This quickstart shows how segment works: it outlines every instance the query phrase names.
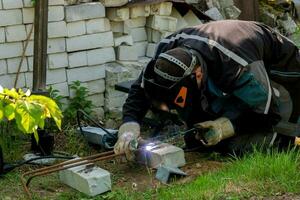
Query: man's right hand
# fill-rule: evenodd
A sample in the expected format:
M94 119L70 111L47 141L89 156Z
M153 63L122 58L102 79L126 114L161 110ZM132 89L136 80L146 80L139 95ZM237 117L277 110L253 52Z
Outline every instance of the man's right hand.
M137 144L137 141L140 135L140 125L136 122L126 122L120 126L118 133L118 140L114 147L114 152L117 154L125 153L127 160L131 161L134 160L134 153L132 150L131 144Z

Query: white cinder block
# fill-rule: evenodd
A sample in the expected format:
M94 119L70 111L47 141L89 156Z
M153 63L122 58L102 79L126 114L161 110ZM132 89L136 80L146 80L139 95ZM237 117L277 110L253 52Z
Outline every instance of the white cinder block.
M150 5L150 10L151 8L150 14L153 15L160 15L167 16L171 15L172 9L172 2L161 2L163 3L154 4Z
M139 18L129 19L124 21L124 31L125 33L129 33L132 28L144 27L146 24L146 17L137 17Z
M49 6L54 5L64 5L65 3L65 1L63 0L50 0L49 2Z
M74 51L90 49L102 47L110 47L114 45L113 36L112 32L103 32L105 33L100 33L88 35L78 36L77 37L67 38L67 42L66 40L67 46L67 51L70 52Z
M7 67L8 73L14 73L18 72L18 68L21 61L21 58L13 58L11 59L7 59ZM24 72L28 71L28 67L26 58L24 58L22 62L21 69L20 67L20 72Z
M6 74L7 72L7 64L6 60L0 60L0 75Z
M152 58L155 54L157 44L155 43L148 43L146 55L147 57L151 57Z
M100 0L101 3L106 7L119 7L124 5L128 3L128 0Z
M27 61L28 69L31 73L33 70L33 56L29 56L31 57L27 57Z
M85 51L79 51L81 52L70 53L68 54L69 66L71 68L83 66L87 66L88 65L87 58L87 52Z
M28 24L26 25L25 25L27 38L30 33L32 26L33 28L31 35L29 39L32 40L34 39L34 28L32 24Z
M48 39L48 48L47 53L50 54L54 53L65 52L66 48L66 43L65 38L56 38L52 39Z
M23 0L24 6L25 7L33 7L33 5L32 0Z
M68 62L68 57L67 53L59 53L55 54L49 54L48 57L48 65L49 69L53 69L60 68L68 67L69 63Z
M143 27L139 27L141 28L135 28L131 29L130 34L131 36L132 34L133 41L136 42L143 41L147 40L147 36L146 29Z
M164 31L162 31L152 30L151 37L152 42L157 43L159 42L164 38L172 34L172 32Z
M130 18L144 17L148 17L150 14L150 5L146 5L144 6L139 6L131 7L130 10Z
M0 26L0 43L4 43L5 41L5 33L4 28L1 28Z
M89 66L94 65L103 64L107 62L111 62L116 60L114 49L111 47L107 48L98 49L87 51L88 64Z
M184 16L184 20L186 21L189 26L194 26L198 25L203 24L201 20L192 12L194 11L189 10L191 11L187 11L189 12Z
M48 24L48 38L54 38L63 37L67 36L67 29L66 22L64 21L61 21L57 22L52 22Z
M169 31L173 32L176 31L177 23L177 19L172 17L167 16L163 16L155 15L147 18L147 26L152 28L156 30L165 31Z
M218 9L219 8L214 7L212 8L211 8L204 13L213 19L216 20L223 20L224 18L221 13Z
M27 44L27 48L25 52L25 56L33 56L34 46L34 42L33 41L29 41L28 46ZM25 42L23 42L23 49L25 46Z
M18 43L6 43L0 44L0 59L10 58L17 57L21 56L22 54L23 47L21 42L16 42Z
M95 3L81 4L80 5L68 6L66 8L66 20L67 22L78 21L82 20L98 18L105 17L105 7L99 2Z
M23 22L24 24L33 23L34 19L34 8L24 8L22 9L23 17Z
M0 85L3 87L10 88L14 87L14 83L16 78L16 74L8 74L0 76ZM18 77L18 81L16 87L17 88L24 88L25 86L25 75L24 73L20 73Z
M102 32L106 32L111 30L110 21L106 18L98 18L100 19L96 19L88 20L86 23L87 33L90 34Z
M64 20L65 17L64 6L49 6L48 17L48 21L51 22L60 21Z
M63 96L64 97L70 96L69 95L69 91L68 84L67 82L63 82L61 83L53 84L51 85L53 89L57 90L59 91L59 95Z
M93 105L96 107L100 107L104 106L105 102L104 104L104 94L102 93L100 94L96 94L88 96L87 99L93 102Z
M174 8L172 10L171 17L173 17L177 19L177 23L176 30L179 30L188 26L187 22L186 22L179 12Z
M87 87L89 90L89 95L101 93L104 93L105 91L105 80L103 79L98 79L100 80L89 81L84 83L83 85Z
M14 26L9 26L5 28L6 40L8 42L13 42L22 41L26 39L26 32L25 25L18 25Z
M33 72L26 72L24 76L25 76L25 87L29 89L32 89L33 83Z
M78 80L82 82L90 81L94 80L101 79L105 78L105 65L95 65L97 66L92 66L76 68L68 69L67 71L68 83L70 84L74 81Z
M115 36L114 39L114 46L116 47L122 45L127 45L132 46L133 44L133 39L131 35L123 35L121 36L117 36L119 37Z
M3 9L11 9L22 8L23 6L23 1L21 0L2 0L3 5Z
M61 69L48 69L47 72L47 77L46 84L49 85L59 83L66 82L67 78L66 77L66 70L63 68L59 68Z
M111 28L112 32L117 33L123 33L124 31L124 22L120 21L120 22L115 21L111 21Z
M117 98L105 98L105 109L107 110L111 110L117 108L119 108L123 106L127 98L127 94L122 95L124 96L120 96Z
M86 34L86 26L85 21L75 21L77 22L73 22L67 23L67 27L68 37L70 37L82 35Z
M112 21L123 21L129 19L129 8L108 8L107 11L107 15L108 19L110 19Z
M3 9L2 3L0 3L0 9Z
M0 10L0 27L2 26L6 26L22 24L22 14L21 9L15 9L11 10Z
M133 46L126 46L122 45L117 48L117 58L118 60L127 61L134 61L138 60L138 54L137 49Z
M138 42L134 43L134 47L136 48L138 53L138 57L142 57L146 56L147 47L148 45L148 41L141 41L143 42Z

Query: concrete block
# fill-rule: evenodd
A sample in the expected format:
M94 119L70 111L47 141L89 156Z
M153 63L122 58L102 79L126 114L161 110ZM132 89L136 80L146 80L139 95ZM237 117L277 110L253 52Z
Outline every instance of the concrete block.
M173 17L177 19L177 23L176 30L179 30L188 26L187 22L186 22L180 13L174 8L172 10L171 17Z
M52 5L65 5L65 1L63 0L50 0L49 3L50 7Z
M126 46L122 45L117 48L117 58L118 60L129 61L133 61L138 60L138 56L139 52L137 50L134 46Z
M224 18L221 13L218 9L219 8L214 7L212 8L211 8L204 13L213 19L216 20L223 20Z
M150 14L150 5L146 5L144 6L139 6L131 7L130 10L130 18L144 17L148 17Z
M234 6L234 1L232 0L218 0L219 3L221 8L225 8L229 7Z
M82 50L105 47L110 47L114 45L113 36L112 32L103 32L105 33L100 33L88 35L78 36L70 38L67 38L66 42L67 44L67 51L70 52L75 51Z
M22 24L22 13L21 9L14 9L10 10L0 10L0 27L3 26L8 26Z
M59 172L60 181L69 186L89 196L95 196L111 190L111 182L110 173L107 171L98 167L92 166L94 167L81 166L77 166L79 167L75 167L68 169Z
M22 7L33 7L32 0L23 0L23 1L24 6Z
M5 33L4 28L1 28L0 26L0 43L4 43L5 41Z
M22 54L23 47L21 42L16 42L18 43L6 43L0 44L0 59L10 58L17 57L21 56Z
M33 83L33 72L26 72L24 76L25 76L25 87L31 89L32 89Z
M3 9L2 3L0 3L0 9Z
M108 62L112 62L116 60L114 49L111 47L107 48L106 48L91 50L87 51L88 65L94 65L103 64Z
M299 28L298 26L293 19L289 16L288 16L286 20L278 20L278 22L287 34L290 35L296 32Z
M69 89L68 84L67 82L63 82L63 83L52 84L52 86L51 84L52 88L59 91L59 95L63 96L64 97L70 96L69 95Z
M114 38L114 46L116 47L122 45L127 45L132 46L133 44L133 39L131 35L124 35L117 37L116 35Z
M114 62L115 63L107 63L106 66L106 88L110 88L116 86L114 85L120 82L129 80L130 78L132 79L130 71L125 67L124 66Z
M107 11L107 16L109 20L114 21L123 21L129 19L129 8L108 8Z
M151 57L152 58L155 54L157 44L155 43L148 43L146 54L147 57Z
M58 53L54 54L49 54L48 57L48 65L49 69L64 68L69 66L68 60L68 56L67 53Z
M124 33L130 33L130 30L134 28L144 27L146 24L146 17L140 17L136 18L130 19L124 21Z
M184 16L184 20L186 21L189 26L194 26L198 25L203 24L201 20L192 12L194 11L189 10L187 14Z
M46 84L49 85L59 83L66 82L67 80L66 74L66 70L64 68L61 68L57 69L48 69L47 72L47 77Z
M142 57L146 56L147 47L148 45L148 41L141 41L143 42L138 42L134 43L134 47L136 48L138 53L138 57Z
M65 38L56 38L52 39L48 39L48 46L47 53L49 54L56 53L65 52L66 48L66 42Z
M87 99L88 100L92 101L93 105L96 107L100 107L104 106L105 103L104 98L104 94L102 93L100 94L96 94L88 96Z
M127 98L127 94L125 94L127 93L123 94L123 96L120 96L116 98L105 98L105 107L108 111L109 110L122 107L125 102Z
M14 87L15 77L16 79L16 74L8 74L0 76L0 85L3 87L9 88L13 88ZM16 88L24 88L25 86L25 77L24 73L20 73L18 79L17 85Z
M69 66L71 68L83 66L87 66L88 65L87 58L87 52L85 51L82 51L78 52L70 53L68 54Z
M18 72L18 68L21 61L21 58L10 58L12 59L7 59L7 69L8 73L16 73ZM26 72L28 71L28 67L26 57L24 60L23 58L22 64L20 70L20 72Z
M31 29L33 25L31 24L26 24L28 25L25 25L26 32L27 38L30 33ZM34 26L31 34L31 35L29 39L32 40L34 39Z
M177 23L177 19L172 17L167 16L163 16L155 15L156 16L151 16L147 18L147 26L152 28L153 29L163 31L172 31L172 32L176 31Z
M124 5L128 3L128 0L100 0L101 3L106 7L119 7Z
M23 19L23 23L26 24L33 23L34 19L34 8L24 8L22 9Z
M109 20L106 18L99 18L101 19L96 19L88 20L86 23L87 32L88 34L92 34L102 32L106 32L111 30L111 28Z
M103 79L100 79L96 80L90 81L83 83L83 86L87 87L89 91L88 91L89 93L87 94L91 95L95 94L104 93L105 91L105 80Z
M2 0L3 8L4 9L11 9L22 8L23 6L23 1L21 0L12 0L14 1L10 0Z
M73 22L67 23L67 32L68 37L70 37L82 35L86 34L86 26L85 21L75 21L77 22Z
M97 119L101 119L100 120L104 119L105 115L105 113L103 107L99 107L97 108L93 108L92 110L95 116L93 116Z
M25 56L33 56L34 46L34 42L33 41L29 41L27 48L25 52ZM25 46L25 42L23 42L23 49Z
M151 8L150 15L160 15L167 16L171 15L172 9L172 2L161 2L163 3L154 4L150 5L150 10Z
M161 41L161 39L162 39L172 34L172 32L164 31L162 31L152 30L151 37L152 42L157 43Z
M180 148L166 143L149 143L138 151L137 160L137 162L144 164L151 168L157 168L163 165L175 167L181 167L185 165L186 164L184 155L184 151Z
M100 2L96 2L94 3L90 3L77 5L71 6L66 6L66 20L67 22L78 21L89 19L91 19L105 17L105 8Z
M124 33L124 22L120 21L120 22L115 21L111 21L111 28L112 32L117 33Z
M76 68L68 69L67 72L68 82L69 84L73 82L74 81L78 80L82 82L90 81L95 80L101 79L105 78L105 65L95 65L97 66L92 66Z
M65 19L65 17L64 6L49 6L48 11L49 9L48 14L48 21L50 22L61 21Z
M0 75L6 74L7 72L7 64L6 60L0 60Z
M114 87L107 87L105 93L105 98L109 99L112 98L119 98L119 97L121 98L125 96L126 94L126 93L119 91L115 90Z
M16 42L25 40L27 36L26 33L25 25L17 25L13 26L9 26L5 28L6 41L9 42Z
M29 56L31 57L26 57L28 67L28 71L32 72L33 70L33 56Z
M68 32L67 30L67 26L65 21L61 21L57 22L52 22L48 24L48 38L53 38L66 37Z
M224 9L225 14L228 19L236 19L240 16L241 12L241 10L240 10L235 6L231 6Z
M134 42L144 41L147 40L147 36L146 29L143 27L138 27L140 28L135 28L131 29L130 33L129 33L132 37Z

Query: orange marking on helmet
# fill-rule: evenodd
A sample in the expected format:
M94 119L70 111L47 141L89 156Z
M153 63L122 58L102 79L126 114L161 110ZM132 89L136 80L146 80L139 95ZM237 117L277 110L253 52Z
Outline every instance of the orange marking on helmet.
M186 87L181 87L181 88L176 98L175 99L174 103L179 106L183 108L185 107L186 100L187 96L187 91L188 91Z

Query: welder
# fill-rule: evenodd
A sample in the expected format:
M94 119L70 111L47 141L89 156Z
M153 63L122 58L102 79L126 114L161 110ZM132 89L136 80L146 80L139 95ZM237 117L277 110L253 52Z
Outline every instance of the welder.
M187 146L192 147L199 146L207 149L212 148L226 148L233 151L242 151L255 144L275 145L286 138L275 132L273 128L280 120L295 122L300 114L300 57L299 50L295 44L287 38L262 23L233 20L227 20L208 23L180 30L161 40L157 47L155 55L145 68L130 90L129 95L123 107L123 123L119 129L118 140L114 148L116 154L125 152L128 158L132 157L130 143L140 138L140 124L149 108L155 107L168 112L176 111L189 128L195 127L198 132L190 137L185 137Z

